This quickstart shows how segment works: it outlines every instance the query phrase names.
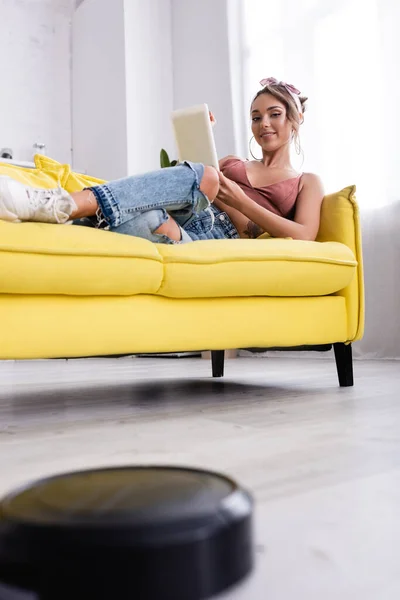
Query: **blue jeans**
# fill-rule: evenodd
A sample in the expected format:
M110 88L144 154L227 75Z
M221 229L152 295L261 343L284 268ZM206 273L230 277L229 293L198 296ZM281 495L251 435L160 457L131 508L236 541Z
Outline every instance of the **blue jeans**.
M144 238L157 243L182 243L196 240L238 238L239 234L227 215L211 205L207 197L200 189L200 183L204 173L204 165L187 161L179 165L140 175L125 178L90 188L96 198L110 231L123 234ZM176 242L163 234L154 233L170 216L178 223L181 231L181 242Z

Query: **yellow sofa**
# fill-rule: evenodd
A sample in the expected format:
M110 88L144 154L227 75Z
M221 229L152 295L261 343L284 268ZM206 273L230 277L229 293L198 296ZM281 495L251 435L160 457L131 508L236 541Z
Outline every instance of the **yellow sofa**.
M227 240L200 241L184 245L160 245L141 239L83 227L28 223L16 224L0 221L0 359L25 359L200 350L212 350L213 376L223 375L224 349L252 347L272 348L313 347L317 345L334 345L340 385L353 385L351 343L362 337L364 322L363 278L359 217L354 186L324 197L320 230L316 242L296 241L287 239ZM102 181L71 172L70 167L41 156L35 156L36 169L26 169L0 163L0 173L40 187L53 187L60 184L71 192Z

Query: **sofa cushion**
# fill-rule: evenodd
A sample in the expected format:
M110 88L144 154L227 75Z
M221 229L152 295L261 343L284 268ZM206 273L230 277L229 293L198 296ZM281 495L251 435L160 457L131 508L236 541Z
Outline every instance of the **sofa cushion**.
M224 240L198 241L190 244L169 246L159 244L159 251L164 260L164 278L158 294L174 298L256 296L292 297L303 296L319 296L335 293L349 284L355 273L357 263L351 250L343 244L334 242L324 243L271 238L263 240Z
M104 183L105 180L93 177L86 174L79 173L72 171L70 165L63 165L51 158L38 154L36 154L34 158L36 169L44 175L48 177L53 177L57 186L57 182L66 190L71 193L82 190L83 188Z
M143 239L82 227L30 223L16 224L0 221L0 293L90 295L118 295L157 294L173 298L255 296L314 296L331 294L348 285L354 275L356 262L350 249L343 244L332 242L321 243L278 239L258 240L222 240L200 241L182 245L170 245L154 244Z
M146 240L78 226L55 225L36 223L8 223L0 220L0 293L33 294L100 295L120 295L153 294L157 292L161 284L163 276L163 263L156 245Z

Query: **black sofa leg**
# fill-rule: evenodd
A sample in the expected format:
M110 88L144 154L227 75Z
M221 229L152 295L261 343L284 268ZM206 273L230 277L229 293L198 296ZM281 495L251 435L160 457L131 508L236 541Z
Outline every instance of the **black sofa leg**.
M225 350L219 350L217 351L211 351L212 369L212 375L215 379L215 377L223 377L224 373L224 366Z
M343 343L334 343L334 349L336 364L340 387L354 386L353 371L352 348L351 344L347 345Z

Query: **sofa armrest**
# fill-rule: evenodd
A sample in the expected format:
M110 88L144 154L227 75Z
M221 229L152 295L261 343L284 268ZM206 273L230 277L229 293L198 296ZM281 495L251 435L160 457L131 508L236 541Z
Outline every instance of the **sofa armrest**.
M348 318L348 337L346 341L351 342L361 338L364 330L364 290L363 265L359 211L355 196L356 186L349 186L339 192L325 196L321 210L321 221L317 241L322 242L333 241L343 243L351 249L358 263L356 274L351 283L336 294L345 298Z

